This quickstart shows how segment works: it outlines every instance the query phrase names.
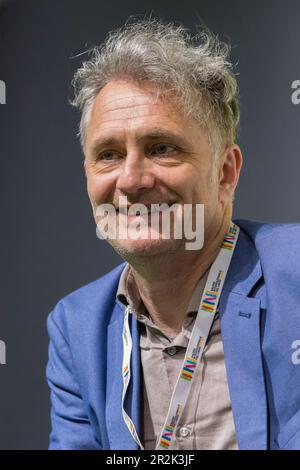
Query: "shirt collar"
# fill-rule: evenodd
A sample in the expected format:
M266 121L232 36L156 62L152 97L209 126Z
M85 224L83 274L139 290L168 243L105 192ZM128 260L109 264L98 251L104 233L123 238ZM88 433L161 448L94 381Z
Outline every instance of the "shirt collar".
M125 306L130 305L133 311L139 314L143 315L147 314L147 310L143 303L139 293L138 288L134 279L130 265L127 262L122 272L120 278L116 295L117 299L122 302ZM187 309L187 314L198 311L201 297L208 277L209 269L208 269L198 282L194 290Z

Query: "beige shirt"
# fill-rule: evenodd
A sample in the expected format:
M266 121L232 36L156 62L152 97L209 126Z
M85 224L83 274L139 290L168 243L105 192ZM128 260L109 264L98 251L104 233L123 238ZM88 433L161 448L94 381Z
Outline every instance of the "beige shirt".
M185 354L207 277L208 272L201 278L191 298L182 330L175 338L167 337L153 322L142 301L129 264L127 263L121 275L116 297L126 305L129 304L140 323L140 339L141 359L143 374L143 420L140 438L142 443L146 449L154 450L168 412L172 394ZM216 314L203 354L201 362L195 373L187 403L178 424L176 435L171 444L170 450L194 450L209 449L229 450L238 449L227 381L220 327L219 315Z

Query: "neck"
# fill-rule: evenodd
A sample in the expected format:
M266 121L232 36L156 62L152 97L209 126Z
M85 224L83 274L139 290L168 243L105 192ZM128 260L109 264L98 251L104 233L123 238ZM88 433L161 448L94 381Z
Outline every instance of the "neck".
M198 251L188 250L179 250L175 253L165 253L136 260L130 260L130 264L142 299L154 323L164 331L168 336L175 336L182 330L182 326L186 313L190 299L197 284L201 278L210 267L218 255L223 239L230 223L231 217L225 214L219 226L206 235L204 245L202 249Z

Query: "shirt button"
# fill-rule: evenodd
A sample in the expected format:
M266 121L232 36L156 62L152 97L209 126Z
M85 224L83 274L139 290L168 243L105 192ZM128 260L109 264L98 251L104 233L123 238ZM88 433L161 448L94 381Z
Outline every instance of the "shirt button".
M190 429L184 426L179 429L179 436L183 438L185 438L189 436L190 434Z
M167 348L167 353L171 356L175 355L177 352L177 348L174 346L170 346L172 347Z

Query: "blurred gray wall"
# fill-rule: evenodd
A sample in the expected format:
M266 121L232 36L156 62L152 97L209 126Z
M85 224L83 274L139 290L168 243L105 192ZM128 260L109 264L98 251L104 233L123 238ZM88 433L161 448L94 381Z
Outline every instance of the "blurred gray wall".
M241 129L239 141L245 160L235 204L235 216L268 221L292 222L300 220L299 201L300 105L293 105L291 99L291 83L300 78L300 1L265 0L261 2L250 0L145 1L55 0L14 0L0 3L0 79L6 83L7 103L0 106L0 165L1 191L0 206L1 228L0 339L5 341L7 349L7 365L0 365L0 449L44 449L48 446L49 420L49 394L45 379L48 340L45 326L47 314L62 296L109 271L121 261L108 245L97 239L83 176L81 151L76 135L79 115L68 105L71 78L83 57L72 58L95 44L101 43L108 31L122 25L129 15L159 14L162 18L182 23L193 30L195 23L202 21L223 39L230 37L233 47L232 58L238 65L242 112Z

